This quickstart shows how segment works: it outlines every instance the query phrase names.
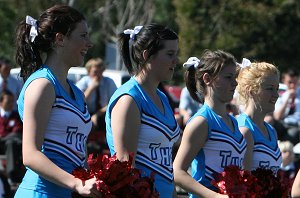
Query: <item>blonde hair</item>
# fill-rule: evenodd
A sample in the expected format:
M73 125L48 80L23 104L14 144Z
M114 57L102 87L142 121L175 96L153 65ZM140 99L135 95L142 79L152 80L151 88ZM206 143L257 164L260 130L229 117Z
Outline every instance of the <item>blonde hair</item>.
M106 64L104 62L101 58L91 58L93 59L89 59L85 65L85 69L86 68L89 73L90 71L91 67L95 66L101 68L106 68Z
M274 65L264 62L257 62L255 63L251 63L251 65L245 68L240 69L239 74L237 78L238 85L237 86L237 91L239 95L239 101L237 101L243 105L247 105L249 101L249 92L252 92L253 94L257 94L260 86L266 76L271 74L275 74L279 77L279 70Z
M293 149L294 145L289 141L278 141L278 146L281 152L288 151L293 152Z

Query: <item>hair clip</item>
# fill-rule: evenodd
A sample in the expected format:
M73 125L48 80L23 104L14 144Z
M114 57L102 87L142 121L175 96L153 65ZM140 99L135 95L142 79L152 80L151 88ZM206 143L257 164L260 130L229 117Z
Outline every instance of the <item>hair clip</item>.
M35 39L38 34L37 25L37 20L33 18L32 17L27 15L26 18L26 24L30 25L31 27L29 35L29 37L32 43L33 42L34 42Z
M251 65L251 61L249 59L245 58L244 59L243 57L242 62L241 64L237 64L242 68L245 68L250 66Z
M134 29L128 29L124 30L123 34L124 33L125 34L129 34L131 39L134 40L135 39L135 35L137 35L139 33L143 26L135 26Z
M199 68L200 62L200 60L196 57L190 57L183 65L183 67L189 69L192 65L195 69Z

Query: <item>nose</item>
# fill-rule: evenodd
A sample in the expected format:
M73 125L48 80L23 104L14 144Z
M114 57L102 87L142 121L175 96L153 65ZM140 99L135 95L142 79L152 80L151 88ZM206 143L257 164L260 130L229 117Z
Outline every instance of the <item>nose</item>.
M278 98L279 96L279 91L278 90L274 92L275 97Z
M94 44L92 43L90 39L89 38L88 42L87 46L88 44L88 48L89 48L93 47Z
M176 56L174 57L172 62L174 63L172 64L178 64L179 60L180 59Z
M236 78L233 78L233 83L232 81L233 86L237 86L238 84Z

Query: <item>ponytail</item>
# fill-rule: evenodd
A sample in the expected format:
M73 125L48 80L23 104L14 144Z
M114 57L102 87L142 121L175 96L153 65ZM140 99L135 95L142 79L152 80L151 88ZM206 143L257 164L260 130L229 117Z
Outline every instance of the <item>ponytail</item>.
M128 71L132 76L135 72L132 65L131 57L130 53L132 53L132 50L130 50L129 44L133 45L130 42L130 35L122 33L120 34L119 35L119 47L120 55L122 56L123 60L124 63Z
M42 60L40 56L40 54L35 45L35 42L31 42L29 34L30 30L30 25L27 25L25 21L22 21L19 25L16 30L16 53L15 58L16 62L21 68L20 76L22 77L24 82L25 82L29 75L40 68L42 64Z
M187 70L186 70L184 78L186 83L186 86L189 92L191 97L196 101L200 103L203 103L204 101L204 92L202 87L199 87L199 89L197 89L196 71L197 70L193 67L191 67Z

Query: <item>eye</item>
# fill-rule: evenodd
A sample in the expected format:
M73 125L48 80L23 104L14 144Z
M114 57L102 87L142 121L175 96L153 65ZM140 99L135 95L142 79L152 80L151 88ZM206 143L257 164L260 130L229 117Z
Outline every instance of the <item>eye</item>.
M88 33L84 33L80 35L82 36L81 37L85 38L89 38L89 34Z

